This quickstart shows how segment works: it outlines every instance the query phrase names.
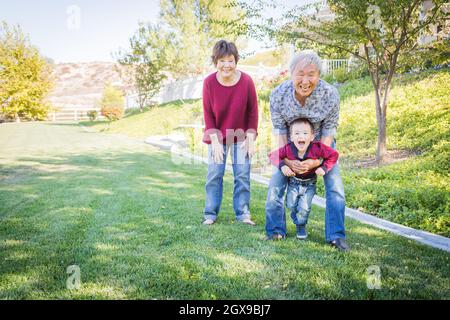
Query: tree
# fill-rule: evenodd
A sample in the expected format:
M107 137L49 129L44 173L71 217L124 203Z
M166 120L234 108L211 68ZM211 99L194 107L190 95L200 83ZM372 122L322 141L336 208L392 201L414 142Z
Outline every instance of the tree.
M3 21L0 25L0 114L9 119L44 120L50 108L50 104L44 100L51 89L52 84L50 76L51 70L45 58L41 57L37 49L30 45L29 40L24 35L19 26L10 27Z
M160 0L160 22L156 24L146 24L140 23L139 28L135 34L130 40L130 48L117 53L116 58L121 65L129 67L124 69L118 68L123 78L132 83L136 93L137 101L141 110L150 103L152 98L159 92L166 78L179 79L200 74L205 70L210 62L211 51L214 43L222 37L226 37L230 40L235 40L239 34L243 34L245 29L242 22L243 15L239 6L231 1L215 0Z
M112 86L111 84L107 83L105 86L102 97L100 101L101 110L101 114L107 118L111 122L122 118L124 111L124 100L123 93L119 90Z
M324 45L346 52L364 61L368 68L375 92L376 112L378 131L377 152L376 156L378 161L383 161L386 154L387 133L386 129L388 100L393 78L396 71L400 66L401 58L426 49L418 39L429 34L429 27L433 25L445 25L445 14L442 10L446 0L425 1L421 0L373 0L369 3L357 0L329 0L328 4L331 16L326 19L320 16L320 4L313 4L297 7L285 14L286 22L283 28L271 31L281 41L290 42L294 39L307 40L317 44Z
M176 54L171 57L168 61L168 70L174 78L182 78L188 76L197 75L203 72L210 63L210 59L212 48L217 41L224 38L230 41L237 41L238 37L247 33L246 16L244 11L235 1L213 0L160 0L161 12L161 27L171 31L171 48L176 49Z
M163 83L163 80L167 78L165 71L168 59L173 59L171 53L175 54L175 50L170 50L170 45L171 34L162 30L160 26L149 24L140 24L139 29L136 33L130 40L130 49L127 51L122 51L117 54L118 62L125 68L117 68L122 77L131 82L137 98L137 102L141 110L150 103L152 98L158 93Z

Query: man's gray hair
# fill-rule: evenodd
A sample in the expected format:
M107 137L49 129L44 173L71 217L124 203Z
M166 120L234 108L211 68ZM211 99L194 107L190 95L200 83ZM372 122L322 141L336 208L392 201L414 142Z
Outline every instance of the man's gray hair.
M291 61L290 66L290 71L291 75L292 75L296 67L299 62L303 62L306 66L311 65L315 65L320 75L322 72L322 62L320 58L317 53L313 50L304 50L294 55L294 56Z

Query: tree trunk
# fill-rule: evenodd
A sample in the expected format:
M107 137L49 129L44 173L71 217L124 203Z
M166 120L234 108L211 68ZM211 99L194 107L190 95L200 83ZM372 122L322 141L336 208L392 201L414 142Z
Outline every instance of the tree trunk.
M387 151L386 146L386 139L387 135L386 128L386 112L382 112L386 109L382 105L387 101L382 98L379 82L372 74L372 80L373 86L375 90L375 99L376 115L378 131L377 147L376 156L376 161L379 163L383 162Z
M390 92L390 88L394 72L395 67L391 65L391 68L385 80L384 85L383 91L380 90L381 95L379 100L380 106L379 111L380 109L380 115L378 121L378 136L377 153L376 158L378 163L384 162L387 151L387 108L388 100Z
M387 82L387 86L383 92L378 74L371 73L371 78L375 93L375 99L376 115L378 131L377 143L376 160L378 163L382 163L385 159L387 152L387 130L386 126L387 102L389 93L389 89L390 81Z
M386 114L381 112L380 117L377 122L378 126L378 137L377 146L376 159L378 163L382 163L385 159L385 158L387 151L386 141L387 141L386 119Z

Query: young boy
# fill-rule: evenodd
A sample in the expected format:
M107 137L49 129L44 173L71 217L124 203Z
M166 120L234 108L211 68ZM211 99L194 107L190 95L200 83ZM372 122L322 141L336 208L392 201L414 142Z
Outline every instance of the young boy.
M314 141L314 129L312 124L307 118L301 118L292 122L290 126L290 142L281 148L270 153L269 156L270 162L281 170L285 176L289 177L288 188L286 196L286 205L291 211L291 217L296 225L298 239L307 239L306 226L311 209L312 200L316 192L316 187L317 175L322 176L331 170L336 163L339 157L338 152L318 141ZM322 165L318 168L301 174L296 174L282 161L286 158L292 160L323 159Z

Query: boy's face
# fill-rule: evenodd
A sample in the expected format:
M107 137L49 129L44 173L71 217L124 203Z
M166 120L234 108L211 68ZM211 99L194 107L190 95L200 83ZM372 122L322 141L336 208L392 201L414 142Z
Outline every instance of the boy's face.
M291 128L291 140L295 145L300 152L305 152L307 149L309 145L314 139L314 135L309 124L305 123L295 123Z

